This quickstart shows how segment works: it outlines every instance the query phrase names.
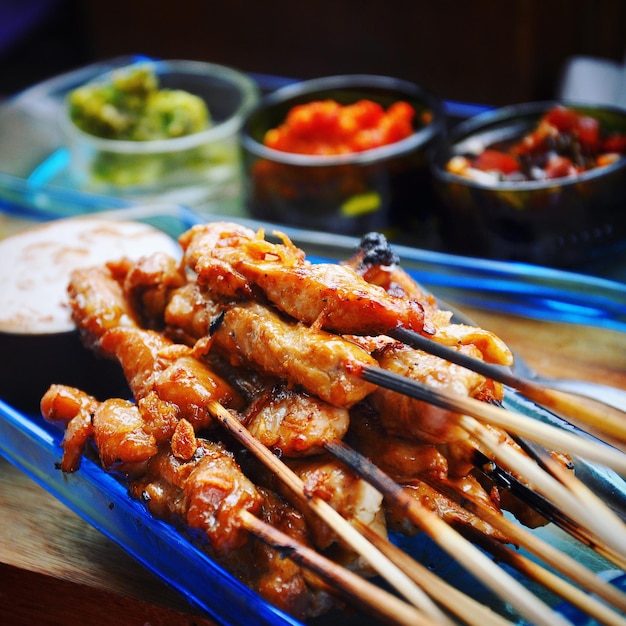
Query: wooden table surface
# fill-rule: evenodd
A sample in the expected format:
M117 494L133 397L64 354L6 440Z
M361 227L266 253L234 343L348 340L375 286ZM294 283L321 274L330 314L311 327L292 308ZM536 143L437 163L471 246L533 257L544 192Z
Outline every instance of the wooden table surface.
M73 624L106 626L110 624L151 625L167 624L207 626L213 622L198 615L185 601L136 563L119 548L83 521L4 460L0 460L0 512L2 528L0 535L0 624ZM465 310L478 324L497 333L534 368L544 374L598 381L626 389L626 334L601 329L531 321L479 310Z

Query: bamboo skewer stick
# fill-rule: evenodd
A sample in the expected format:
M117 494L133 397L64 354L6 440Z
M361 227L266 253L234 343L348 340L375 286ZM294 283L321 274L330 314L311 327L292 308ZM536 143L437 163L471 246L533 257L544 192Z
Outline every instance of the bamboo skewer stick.
M587 426L591 426L622 444L626 443L626 414L613 406L587 399L583 400L577 395L574 399L567 393L550 389L545 386L515 375L506 368L488 363L459 352L448 346L439 343L419 334L399 326L388 331L389 336L409 345L471 370L516 389L535 402L555 411L566 419L575 419Z
M604 502L583 483L576 479L574 475L567 471L550 456L548 452L531 442L520 440L520 444L537 460L539 464L573 492L590 510L605 511L607 507ZM587 529L579 526L563 515L560 521L560 527L582 543L593 549L622 570L626 570L626 553L622 550L618 553L607 545L599 541L597 537ZM626 524L626 520L623 513L619 512L615 514Z
M578 525L541 494L533 490L514 476L496 464L489 463L489 458L477 450L479 457L476 462L477 469L515 495L522 501L577 540L593 550L622 570L626 570L626 557L617 553L602 542L586 529ZM436 487L441 490L443 488L441 482ZM603 502L599 508L601 511L605 506ZM467 505L467 499L463 497L463 502Z
M511 626L511 622L488 607L468 596L439 578L430 570L413 559L399 548L357 520L357 527L362 534L392 560L396 563L440 603L454 615L471 626Z
M544 470L534 461L524 454L499 440L494 434L473 418L461 415L458 422L492 454L498 463L518 475L523 476L534 489L552 501L568 516L575 522L584 527L594 535L600 543L604 543L621 555L626 554L626 525L607 507L602 503L599 508L590 510L568 489Z
M469 498L467 494L457 489L454 485L438 482L436 487L445 495L461 503L469 511L477 515L495 528L500 530L514 543L524 548L585 589L610 603L621 611L626 612L626 595L615 587L603 580L578 561L567 554L562 552L526 529L503 516L498 514L477 499Z
M459 413L472 416L480 420L500 427L510 432L530 439L550 448L586 458L626 475L626 454L619 450L603 443L588 439L545 423L469 397L461 397L433 389L419 382L378 367L367 366L362 369L362 377L367 381L422 401Z
M420 527L439 545L479 580L504 599L522 615L533 623L554 626L568 623L561 616L555 613L543 602L449 526L439 517L410 496L404 489L373 464L341 442L335 441L324 444L326 449L345 463L405 511L413 523Z
M501 561L509 563L522 573L538 582L602 623L612 626L626 626L626 620L604 604L588 596L587 592L583 591L537 564L495 541L487 541L489 550ZM388 477L383 478L379 476L380 470L373 464L365 459L358 453L347 448L344 444L337 442L327 446L327 449L380 489L384 495L395 499L401 486L396 484ZM585 580L594 579L592 586L594 590L603 587L613 589L613 593L607 590L605 594L617 602L618 606L625 607L626 600L620 592L586 570L590 576L585 576ZM490 511L489 520L498 520L498 524L505 532L517 527L514 524ZM568 559L576 565L576 570L583 569L572 559ZM553 549L561 558L566 556ZM463 495L464 504L467 498Z
M250 532L292 560L312 571L334 589L339 589L356 604L374 612L386 622L408 626L429 626L440 623L434 621L416 608L343 567L339 566L310 548L298 542L291 537L267 524L244 509L240 515L243 526Z
M328 504L318 497L307 495L301 479L260 442L249 433L231 413L216 401L210 401L207 407L210 413L242 444L273 472L298 496L306 499L311 510L327 523L349 545L359 554L391 585L410 602L443 625L453 626L451 621L422 589L417 586L403 571L390 561L348 522Z
M533 442L523 440L519 442L526 451L543 467L573 493L591 510L601 510L605 507L605 503L586 485L575 478L574 474L565 470L563 466L555 461L546 450L537 445Z
M568 602L601 623L610 626L626 626L626 618L620 615L603 603L590 596L587 592L577 587L526 557L497 542L489 542L488 550L500 561L507 563L529 578L536 581L552 592L560 596Z

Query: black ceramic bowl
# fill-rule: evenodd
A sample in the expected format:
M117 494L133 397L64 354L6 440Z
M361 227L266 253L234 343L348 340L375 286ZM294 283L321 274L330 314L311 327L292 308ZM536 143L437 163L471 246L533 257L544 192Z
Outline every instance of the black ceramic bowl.
M245 175L245 203L250 214L255 218L310 229L357 235L373 230L386 230L390 227L418 223L422 216L421 212L430 206L431 185L428 164L428 152L439 138L443 128L443 108L439 99L419 86L412 83L388 77L367 75L347 75L321 78L289 85L265 97L249 114L242 128L242 144ZM296 105L327 99L346 105L365 99L380 103L386 110L393 102L406 101L416 109L416 125L412 135L395 143L350 154L321 156L290 153L268 148L263 143L265 133L281 124L290 110ZM419 123L426 116L428 123Z
M520 261L556 267L576 267L606 255L626 244L626 157L607 166L594 168L576 175L553 179L513 182L479 181L449 172L445 166L453 156L479 153L485 147L518 140L533 129L544 114L558 104L595 118L600 122L603 133L626 133L626 110L570 103L543 102L515 105L482 114L458 125L440 145L435 154L432 165L434 185L439 202L439 222L441 236L448 251L457 253L510 261Z

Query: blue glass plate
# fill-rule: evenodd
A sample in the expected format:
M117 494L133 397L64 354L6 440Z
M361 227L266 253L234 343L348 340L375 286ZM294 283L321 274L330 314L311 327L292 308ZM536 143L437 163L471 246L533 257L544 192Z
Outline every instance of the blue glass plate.
M130 497L124 485L86 457L76 473L66 475L56 468L62 454L61 446L62 432L44 421L40 416L24 414L0 399L0 453L85 520L118 544L132 556L176 590L194 606L222 623L251 625L298 626L300 622L269 604L230 575L170 525L152 517L142 503ZM522 624L506 605L496 598L423 533L414 537L392 536L392 540L442 577L482 602L494 607L513 621ZM101 214L112 218L134 219L152 224L174 237L199 221L197 216L179 207L147 206ZM577 470L586 483L622 512L626 511L626 483L614 472L577 460ZM610 571L611 565L552 525L534 531L596 572ZM545 421L560 423L550 414L512 392L505 402L510 409ZM589 626L589 620L529 581L523 581L535 592L570 618L574 625ZM346 616L333 613L311 622L330 626L337 623L346 626L363 624L363 617L358 615ZM624 575L614 572L619 585L624 585ZM318 248L317 253L329 253L333 250ZM509 572L518 578L520 574Z

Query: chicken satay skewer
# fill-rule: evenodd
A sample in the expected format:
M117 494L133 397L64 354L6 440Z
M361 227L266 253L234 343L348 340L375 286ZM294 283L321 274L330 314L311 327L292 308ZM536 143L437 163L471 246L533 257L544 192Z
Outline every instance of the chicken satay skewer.
M163 515L161 491L181 490L181 498L171 498L168 505L193 528L204 530L210 545L221 554L237 548L244 540L241 528L263 539L269 536L276 538L280 533L266 522L256 517L260 512L262 497L236 464L233 457L219 444L197 438L189 421L180 420L168 447L162 446L159 452L141 453L140 460L150 459L130 482L131 493L145 501L149 508L153 505ZM73 462L83 451L86 436L93 436L97 452L103 465L110 468L107 458L115 458L120 462L135 461L137 432L126 428L139 413L136 406L124 400L121 407L114 398L102 402L75 388L52 385L42 400L42 413L47 420L62 423L68 430L76 420L82 425L85 411L94 415L94 421L107 422L106 433L95 423L84 436L75 432L68 433L72 449L64 448L64 458L69 455ZM416 608L308 548L294 536L281 535L282 548L297 563L314 564L313 570L349 601L358 600L358 604L372 609L388 622L393 624L434 626L435 622ZM64 471L75 471L77 463L65 464ZM125 470L132 466L125 464Z
M244 528L254 535L292 560L315 573L332 587L340 589L343 595L348 598L355 604L374 611L380 618L389 623L410 626L433 626L440 623L416 608L358 575L326 558L316 551L304 545L293 538L264 522L254 515L245 510L240 513L239 518Z
M441 393L407 378L376 366L376 361L364 350L334 335L299 325L285 322L279 316L260 304L248 303L228 309L215 327L211 339L223 349L242 358L250 359L267 372L293 379L332 403L354 402L366 396L372 389L358 385L359 378L391 389L462 414L470 414L523 435L532 437L567 452L573 451L607 465L612 462L626 472L626 455L608 446L587 440L577 436L474 399ZM623 526L615 524L609 514L594 517L566 490L535 464L528 465L518 472L522 474L527 466L540 478L534 478L574 520L584 519L583 526L590 526L598 536L610 536L605 542L615 546L614 538L624 534ZM467 415L457 415L454 420L458 426L487 435L486 428ZM499 442L488 438L482 443L490 449ZM286 362L282 348L285 344L289 346L290 357ZM268 348L260 353L255 347L260 342ZM344 381L338 388L334 383L340 374ZM329 356L321 368L320 361L322 355ZM519 467L521 459L513 457ZM338 376L328 375L337 371Z
M611 405L578 396L573 397L564 392L551 389L534 381L528 380L514 374L507 368L477 359L408 329L399 326L388 330L388 335L410 346L424 351L471 370L517 390L532 400L545 407L555 411L564 418L574 422L582 428L590 428L604 439L609 438L617 447L626 445L626 413Z
M602 442L585 438L581 436L491 404L467 397L462 397L431 388L420 382L375 366L364 366L359 374L367 381L397 392L458 413L475 417L479 420L502 428L513 433L530 439L553 449L583 457L613 469L622 474L626 474L626 453Z
M538 421L477 400L444 394L416 381L379 367L376 360L365 350L341 337L322 331L286 321L267 307L260 304L251 302L227 308L211 328L211 340L222 350L234 357L253 363L267 373L290 380L332 404L348 407L368 396L377 385L452 411L470 415L558 450L579 455L626 474L626 454L603 443L591 440ZM256 345L265 345L265 350L258 350Z
M308 495L300 478L268 449L249 433L245 427L224 407L218 401L210 401L206 409L242 444L270 469L296 494L306 500L309 507L334 529L352 549L366 559L370 566L410 602L444 624L451 624L450 620L434 603L405 573L392 563L378 550L359 533L355 531L354 527L321 498Z
M401 323L406 327L421 332L424 323L423 308L418 302L391 296L381 287L368 283L351 268L333 263L310 263L302 250L296 247L286 236L276 233L283 241L279 245L263 239L263 231L258 232L226 221L195 226L180 237L184 264L196 273L198 285L207 287L213 297L230 302L254 299L260 293L285 313L307 324L317 323L322 329L340 333L381 334L388 327Z
M460 554L479 578L500 594L523 615L534 621L537 625L554 626L565 626L568 622L562 619L540 600L454 531L442 520L428 509L420 506L420 510L429 523L429 530L435 529L434 537L446 551L451 552L456 559L460 559ZM231 434L273 471L297 494L303 495L304 485L283 463L249 433L233 415L216 401L211 401L207 407L211 414L224 425ZM390 569L390 563L386 557L359 533L340 515L319 498L310 498L309 503L311 508L333 526L336 531L346 528L343 539L358 549L362 544L364 552L371 559L384 558L385 577L389 580L389 573L397 570L394 564ZM370 560L371 565L377 570L381 566ZM402 578L406 579L406 574L402 571Z
M181 237L185 263L197 273L198 284L204 285L218 298L249 300L260 292L282 311L306 324L337 333L374 335L383 334L394 337L405 343L455 362L458 356L457 352L420 334L432 332L422 304L409 296L405 298L388 293L383 287L369 282L354 269L346 264L312 264L306 260L304 252L296 247L283 235L283 244L274 244L262 238L262 234L235 224L215 223L193 228ZM563 393L552 392L533 382L524 380L496 367L469 359L464 361L464 366L495 380L506 380L510 387L518 387L534 400L593 424L619 441L626 442L626 429L623 423L624 414L613 407L607 407L603 414L591 410L580 401L574 402Z
M478 439L491 453L487 455L493 457L493 450L499 450L516 469L517 475L535 476L530 482L543 488L538 490L551 499L579 525L590 528L596 536L593 542L607 545L619 554L624 554L626 527L604 503L599 501L593 510L581 503L572 490L564 489L562 485L525 456L515 453L511 446L503 444L484 426L483 422L501 427L505 430L533 439L555 449L589 458L602 465L611 466L624 473L626 469L626 456L622 452L603 443L588 440L580 436L508 411L481 401L435 390L423 384L393 372L374 367L366 367L361 374L368 380L407 396L418 399L451 411L456 423ZM577 480L572 478L569 483L580 484Z
M481 569L482 565L479 558L475 564L468 560L469 556L465 551L459 552L459 543L444 523L437 517L431 518L417 501L404 495L402 486L398 484L367 459L341 442L332 442L326 446L329 451L376 487L388 498L402 503L408 516L434 539L441 533L441 545L478 577L484 584L488 573ZM534 563L495 541L489 541L484 538L490 545L488 549L495 551L495 555L541 583L547 588L560 595L581 609L604 623L616 626L624 626L626 620L600 602L590 599L586 593ZM617 591L612 597L617 596L620 606L624 605L624 597Z

